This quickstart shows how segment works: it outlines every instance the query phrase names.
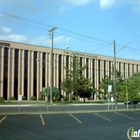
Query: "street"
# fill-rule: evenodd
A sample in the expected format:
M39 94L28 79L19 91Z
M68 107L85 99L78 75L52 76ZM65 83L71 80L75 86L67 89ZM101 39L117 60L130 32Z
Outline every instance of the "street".
M32 112L36 112L40 113L41 112L59 112L76 111L89 111L104 110L108 110L108 104L97 104L92 105L88 104L84 105L74 104L76 105L48 105L50 106L44 105L19 105L21 106L17 105L6 105L4 106L0 105L0 114L7 113L15 113L22 112L20 113L28 112L28 113ZM117 107L119 109L126 109L127 107L126 105L122 104L118 104ZM114 105L110 104L109 106L109 110L114 110ZM134 105L129 105L129 109L133 109L134 107ZM140 108L140 104L136 105L136 109Z

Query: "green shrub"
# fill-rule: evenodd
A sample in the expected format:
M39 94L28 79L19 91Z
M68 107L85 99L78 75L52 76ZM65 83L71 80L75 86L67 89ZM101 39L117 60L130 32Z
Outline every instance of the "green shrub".
M36 97L35 96L31 96L30 99L31 100L36 100Z
M4 97L0 97L0 100L5 100L5 98Z
M9 97L9 100L16 100L16 98L14 97Z
M39 100L43 100L43 96L39 96L38 99Z
M71 95L71 100L76 100L75 95Z
M63 100L66 101L68 100L67 96L63 96Z
M26 100L26 97L24 96L22 96L22 100Z

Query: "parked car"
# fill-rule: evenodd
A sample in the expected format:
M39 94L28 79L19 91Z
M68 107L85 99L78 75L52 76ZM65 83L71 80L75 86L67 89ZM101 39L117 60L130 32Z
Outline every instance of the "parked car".
M128 101L129 102L125 101L124 104L127 105L127 103L131 105L134 105L139 103L140 101L136 100L132 100Z

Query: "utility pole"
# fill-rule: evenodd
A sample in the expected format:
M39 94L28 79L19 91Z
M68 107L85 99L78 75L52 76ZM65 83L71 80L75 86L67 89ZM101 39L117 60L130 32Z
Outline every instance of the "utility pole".
M53 74L52 76L53 72L53 42L54 34L54 30L58 28L55 27L50 30L49 31L51 37L50 50L50 104L54 103L53 102L52 96L53 90Z
M115 109L117 109L117 99L116 86L116 43L115 38L113 42L114 46L114 89L115 103Z

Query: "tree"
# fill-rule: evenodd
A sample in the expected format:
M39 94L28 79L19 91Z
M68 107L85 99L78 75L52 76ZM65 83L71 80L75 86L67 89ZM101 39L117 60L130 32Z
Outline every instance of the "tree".
M140 99L140 73L136 73L132 75L132 76L125 80L124 81L120 86L120 89L119 96L122 100L126 100L126 95L127 97L126 93L127 91L128 92L128 100L131 100ZM127 90L126 92L126 87L127 89Z
M112 66L112 70L111 77L110 77L106 75L104 79L103 77L102 79L99 86L99 90L96 89L96 91L98 91L101 95L101 97L102 95L105 100L108 94L108 85L112 85L112 90L111 94L113 94L114 90L114 78L116 78L116 92L118 93L120 90L120 86L123 81L123 79L122 81L123 77L121 73L121 71L120 73L117 69L116 72L116 77L114 77L114 66ZM112 80L111 78L112 76Z
M99 88L101 89L97 90L101 95L102 93L102 95L105 100L108 96L108 85L113 85L113 80L108 77L110 76L105 76L105 78L102 78L102 80L99 86Z
M60 86L61 88L62 89L67 93L70 95L69 98L70 101L71 99L70 100L71 94L73 90L72 87L72 83L73 81L69 78L67 76L65 80L64 78L64 80L61 84Z
M56 102L57 101L61 99L61 94L59 89L55 87L53 87L52 92L53 90L52 97L55 98ZM40 96L38 97L42 99L44 95L48 97L48 100L50 100L50 87L48 87L44 89L46 90L45 91L41 91L39 95Z
M87 66L87 65L82 66L80 65L80 61L78 57L77 56L73 56L72 61L70 64L70 68L68 68L64 67L66 71L66 75L63 82L61 84L62 89L67 92L70 93L73 91L75 93L76 93L77 98L79 94L80 91L81 93L81 89L83 91L87 91L87 89L90 89L92 84L91 85L90 79L85 78L84 73L83 73Z

